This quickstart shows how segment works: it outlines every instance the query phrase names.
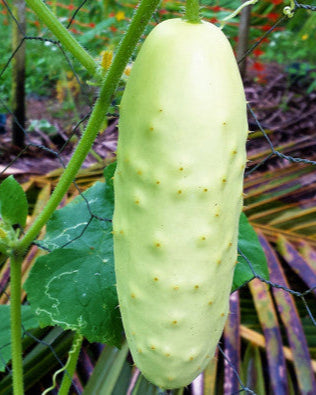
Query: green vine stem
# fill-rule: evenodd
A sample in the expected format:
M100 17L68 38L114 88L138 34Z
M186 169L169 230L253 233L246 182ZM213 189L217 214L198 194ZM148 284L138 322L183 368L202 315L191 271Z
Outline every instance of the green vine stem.
M12 365L13 387L14 395L24 395L23 382L23 366L22 353L21 330L22 326L21 315L21 275L23 258L12 254L10 261L10 287L11 291L10 302L10 312L11 334L11 343Z
M143 0L137 8L126 34L120 44L116 55L106 76L98 98L90 117L86 128L73 155L68 164L47 204L22 239L18 242L17 249L24 254L26 250L36 237L58 206L74 179L89 151L100 129L104 119L113 94L118 84L120 78L142 34L154 11L159 4L159 0Z
M52 386L46 389L41 395L46 395L51 392L56 388L56 383L57 377L60 373L64 372L64 374L61 385L59 390L58 395L67 395L71 386L72 382L72 378L75 372L83 340L83 336L76 332L73 341L71 350L69 352L68 358L66 363L64 367L56 371L53 376L53 381Z
M200 23L201 23L199 12L200 7L199 6L199 0L186 0L186 7L185 18L187 22L195 24Z
M73 155L68 164L47 204L22 239L15 243L14 250L11 257L11 332L13 376L14 395L23 395L23 374L22 355L21 332L21 268L23 257L30 245L56 209L70 186L88 153L102 124L113 94L118 84L121 75L135 48L137 43L141 36L154 11L159 4L159 0L143 0L136 10L127 32L120 44L117 53L111 66L105 77L101 90L85 130ZM81 52L79 44L67 33L66 37L67 45L71 47L72 43L77 49L81 56L87 52ZM59 32L63 30L60 27L56 28L57 22L51 18L49 26L53 32ZM45 15L46 9L40 8L44 4L37 0L26 0L30 7L36 3ZM92 72L92 64L88 61L90 68ZM64 46L66 42L62 40ZM95 66L93 62L93 70Z
M248 6L256 4L259 1L257 0L250 0L246 1L242 4L235 10L230 14L224 18L223 19L221 22L220 28L223 29L223 28L227 22L228 21L238 15L242 10L243 9Z
M75 372L83 340L83 336L78 333L77 332L74 338L72 349L69 353L68 359L66 365L66 370L64 375L62 381L58 394L59 395L67 395L71 386L72 380L72 378Z
M46 5L42 0L25 0L28 5L35 13L46 25L49 29L57 38L61 43L87 70L93 76L98 74L98 67L96 63L89 53L84 49L65 27L60 23L58 19L50 9Z

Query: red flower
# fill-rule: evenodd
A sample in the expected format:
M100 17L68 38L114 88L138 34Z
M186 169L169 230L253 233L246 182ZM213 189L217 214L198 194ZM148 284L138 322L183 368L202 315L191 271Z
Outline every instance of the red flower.
M271 0L273 4L277 5L283 3L283 0Z
M268 14L265 16L269 19L274 22L279 18L279 14L277 13L273 13L273 12Z
M71 27L70 31L75 34L80 34L80 31L76 30L78 29L72 28Z
M216 12L217 12L221 10L221 7L219 6L215 6L211 7L212 10Z
M115 13L113 12L109 14L109 17L115 17Z
M89 23L88 25L89 27L94 28L95 27L95 23Z
M73 10L76 8L73 4L71 4L65 8L67 8L67 9L72 11Z
M271 29L271 26L269 25L265 25L260 28L264 31L269 31L267 30Z
M161 9L160 11L159 9L159 14L162 15L164 15L168 13L169 12L165 9Z
M118 29L114 26L110 26L110 28L109 28L112 32L116 32L117 30Z
M255 50L254 48L253 54L256 56L260 56L265 52L261 50L262 49L257 48Z
M258 71L261 72L259 71L263 71L265 70L265 66L262 63L258 62L254 62L253 66L252 66L254 70Z

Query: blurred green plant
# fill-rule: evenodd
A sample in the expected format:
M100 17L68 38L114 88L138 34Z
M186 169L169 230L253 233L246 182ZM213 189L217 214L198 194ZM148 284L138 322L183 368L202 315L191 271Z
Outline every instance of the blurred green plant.
M96 0L89 7L83 6L72 20L76 8L70 0L60 3L55 1L53 5L58 17L65 26L69 25L69 29L84 47L89 49L92 56L96 59L100 59L102 50L115 48L122 34L126 29L138 1L118 2L111 0ZM62 71L70 70L70 65L56 44L41 39L54 39L50 32L28 8L27 13L27 37L37 37L41 40L27 40L26 94L35 93L42 96L51 96L58 85ZM305 10L297 10L293 18L277 28L255 51L252 56L257 63L268 62L276 62L287 65L294 61L313 63L316 58L316 49L313 32L316 26L316 14ZM281 17L283 8L287 4L282 0L263 0L252 6L250 37L250 46ZM207 0L201 0L201 14L204 19L217 23L222 20L241 4L239 0L216 0L211 2ZM2 44L0 48L0 74L12 54L11 42L7 38L11 36L12 20L4 3L0 0L0 39ZM150 24L145 31L145 36L157 21L173 17L179 17L185 3L185 0L163 0L160 7L155 16L155 21ZM1 76L0 93L2 100L6 103L10 96L11 76L11 65ZM234 45L237 40L238 16L225 25L225 33ZM81 76L88 79L88 75L80 70ZM39 85L38 75L45 76ZM5 112L3 108L0 103L0 112ZM74 64L75 72L78 64Z
M49 135L55 135L57 132L56 127L49 122L48 120L44 119L36 120L36 119L30 121L30 124L27 130L29 131L27 132L33 132L39 130Z

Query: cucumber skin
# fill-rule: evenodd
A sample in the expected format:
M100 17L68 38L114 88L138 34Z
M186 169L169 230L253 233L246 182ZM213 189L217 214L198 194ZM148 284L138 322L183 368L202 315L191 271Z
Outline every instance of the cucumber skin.
M202 371L213 356L228 314L229 298L237 255L238 222L242 206L243 177L246 160L245 144L248 132L245 96L237 65L230 44L220 29L209 23L191 24L179 19L171 19L157 25L145 41L132 69L121 103L120 113L117 169L114 177L115 207L113 222L115 266L120 307L127 340L136 365L148 380L162 388L171 389L188 385Z

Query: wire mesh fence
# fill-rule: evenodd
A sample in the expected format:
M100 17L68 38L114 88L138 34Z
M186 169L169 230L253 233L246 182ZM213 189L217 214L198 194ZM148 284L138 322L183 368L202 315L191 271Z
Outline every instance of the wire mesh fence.
M21 39L10 51L8 43L11 38L7 36L7 56L2 59L0 73L2 87L0 99L0 110L9 118L11 123L16 123L23 135L23 147L13 147L14 151L3 150L10 159L4 156L2 160L1 173L3 178L20 160L29 155L36 156L42 152L51 156L54 168L60 166L65 168L73 148L73 141L81 132L91 113L94 100L98 93L98 89L85 72L80 69L67 52L30 10L27 10L27 23L33 27L25 31L18 19L14 2L1 1L1 10L4 27L6 23L12 27L5 30L10 34L16 29ZM27 44L27 75L26 80L41 77L41 72L49 70L40 67L38 71L31 65L33 58L38 62L41 56L52 59L53 66L59 62L64 65L56 71L60 73L64 67L72 73L67 76L64 72L62 83L56 72L52 72L50 84L45 81L46 74L42 74L44 82L44 90L48 88L55 96L52 103L47 100L48 105L52 107L54 101L58 103L58 94L69 98L77 88L79 93L75 93L75 100L71 99L71 119L66 119L58 128L67 128L68 132L62 136L62 140L52 144L52 139L46 140L40 133L35 139L27 126L21 124L10 100L11 80L11 70L16 54ZM90 30L97 26L92 20L102 20L105 10L99 7L101 2L92 3L86 0L77 5L72 1L60 4L55 1L48 3L56 13L60 12L60 17L65 26L81 39L85 46L93 42L96 53L101 46L107 46L117 31L123 32L129 19L124 13L134 8L135 4L117 4L119 11L113 15L109 12L110 24L102 26L91 34ZM257 273L253 263L239 247L238 253L245 259L255 279L270 287L270 294L274 290L280 290L300 300L307 316L314 326L316 326L315 300L316 282L307 286L300 284L298 288L273 279L267 280ZM313 167L316 163L313 153L307 158L283 153L281 149L275 146L266 129L261 123L252 107L252 103L248 103L249 118L261 133L269 148L269 152L254 164L250 163L245 174L246 178L265 168L275 158L295 164ZM235 366L225 339L218 345L219 356L231 370L237 382L237 390L232 387L226 388L225 393L230 394L242 392L256 394L255 390L245 381L240 372L240 366ZM84 226L69 240L62 244L60 248L66 248L82 238L93 221L111 223L111 218L101 216L90 207L89 199L81 193L81 187L77 180L74 184L74 188L83 199L89 214ZM22 339L29 339L29 344L37 344L47 348L61 369L67 373L65 354L57 352L53 342L47 341L45 336L38 336L23 326L22 331ZM251 43L249 49L239 61L241 62L252 53L280 26L286 30L289 17L280 13L279 17ZM4 265L1 272L0 287L1 303L5 305L10 299L9 275L10 271L8 266ZM110 124L104 126L105 131L115 128L118 115L118 98L113 98L109 113ZM314 16L315 5L299 3L295 0L289 12L295 14L299 10L306 12L306 18ZM129 376L127 393L137 393L135 388L141 388L139 371L135 370ZM5 382L5 374L11 375L10 367L4 354L11 342L6 342L0 346L0 360L6 368L2 378ZM203 374L191 385L191 392L195 394L209 393L199 383ZM84 350L78 369L93 361L101 354L99 349L94 358L90 358ZM51 248L40 240L35 240L30 255L39 248L51 252ZM155 23L159 22L166 14L177 15L178 9L162 13L158 11L154 16ZM96 162L100 157L96 150L90 153L85 165L88 166ZM73 392L80 394L83 390L80 380L73 379ZM59 103L58 111L66 112L63 103ZM28 55L29 47L35 48L36 54ZM269 242L266 246L264 237L262 243L267 253ZM10 130L9 122L4 122L4 128ZM229 8L229 2L225 3L224 12ZM100 52L93 55L101 60ZM115 21L120 23L119 28L115 27ZM119 91L123 90L123 84L119 86ZM32 30L32 35L28 35L28 30ZM32 81L31 90L36 85ZM315 266L312 273L316 277ZM103 31L109 31L109 37ZM212 6L205 4L206 9ZM313 232L311 239L316 238ZM252 290L253 294L260 291ZM100 163L105 163L103 157ZM53 385L52 392L56 391ZM23 303L27 303L25 297Z

